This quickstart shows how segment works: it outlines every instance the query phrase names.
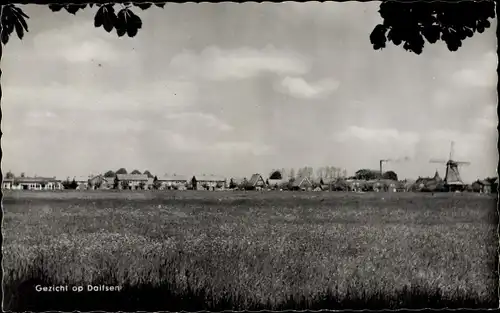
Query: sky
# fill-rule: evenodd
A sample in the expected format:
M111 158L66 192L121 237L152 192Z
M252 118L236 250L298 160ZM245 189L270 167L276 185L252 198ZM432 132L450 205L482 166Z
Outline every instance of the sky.
M153 7L145 11L134 9L144 22L136 37L121 37L92 26L96 8L80 11L74 16L64 12L53 13L46 6L24 5L30 29L22 41L13 36L5 48L2 60L2 170L29 175L67 177L101 173L119 168L149 170L155 174L214 174L229 177L248 177L253 173L268 174L274 168L334 166L346 169L349 175L362 168L378 168L380 159L409 158L403 162L388 162L384 170L394 170L402 178L432 176L436 170L444 177L445 165L428 163L431 158L447 159L451 141L455 142L454 159L472 162L460 169L464 182L495 175L498 161L497 130L496 19L487 31L466 40L457 52L449 52L444 43L426 44L423 54L417 55L391 44L381 51L374 51L369 39L370 32L379 23L378 2L287 3L206 3L167 4L164 9Z

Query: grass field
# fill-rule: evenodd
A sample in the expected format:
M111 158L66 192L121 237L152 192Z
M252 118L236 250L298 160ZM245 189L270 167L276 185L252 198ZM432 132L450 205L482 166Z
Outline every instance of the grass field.
M185 310L302 309L460 307L498 307L497 250L498 246L496 197L474 194L446 194L380 193L362 194L323 192L160 192L67 191L63 192L7 192L3 198L4 310ZM120 292L79 292L41 293L34 290L36 284L48 285L55 284L80 285L95 284L122 285Z

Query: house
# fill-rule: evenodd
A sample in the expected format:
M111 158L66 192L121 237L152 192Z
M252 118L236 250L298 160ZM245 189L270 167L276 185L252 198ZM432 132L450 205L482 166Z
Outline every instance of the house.
M387 179L382 179L371 182L370 181L372 187L371 187L373 191L378 192L397 192L397 183L398 182Z
M416 181L412 189L416 191L439 191L444 190L444 182L439 175L438 171L436 171L434 177L419 177Z
M77 190L82 190L91 189L89 181L92 176L76 176L78 177L74 177L74 179L77 184Z
M92 177L88 179L88 189L96 190L97 189L111 189L114 187L114 183L115 177L106 177L100 174Z
M8 190L12 189L14 182L14 178L3 178L2 185L2 189L4 190Z
M294 190L300 190L304 191L309 190L307 191L312 190L312 182L306 177L298 177L292 182L291 187L291 189Z
M350 191L357 192L360 187L359 182L356 180L352 179L348 179L345 181L347 185L347 190Z
M261 190L261 189L266 187L266 183L263 178L260 174L253 174L251 178L248 181L245 186L245 189L250 190Z
M472 190L473 192L484 193L491 193L491 183L486 180L478 180L471 184Z
M141 189L145 189L148 181L148 176L144 174L117 174L116 177L116 181L118 185L118 189L129 189L134 190Z
M146 185L146 189L149 190L153 189L154 187L154 177L148 177L148 179Z
M115 188L115 184L116 176L112 176L106 177L103 176L102 185L101 184L101 189L113 189Z
M59 190L63 189L62 183L54 177L16 177L11 185L11 189L20 190Z
M226 178L222 177L223 176L211 175L196 175L191 179L191 183L194 190L224 190L226 187Z
M186 176L174 174L172 175L166 175L162 177L158 178L158 185L161 190L185 189L188 183L188 179Z
M114 188L115 180L116 176L106 177L100 174L89 178L88 183L88 189L94 189L92 190L103 189L112 189Z
M268 181L268 185L271 189L276 190L282 189L284 187L289 183L288 179L273 179L269 178Z

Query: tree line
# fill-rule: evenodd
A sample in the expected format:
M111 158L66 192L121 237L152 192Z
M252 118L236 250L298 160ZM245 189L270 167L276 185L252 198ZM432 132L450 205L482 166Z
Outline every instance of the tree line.
M276 180L286 180L293 181L298 178L307 178L311 180L329 181L339 179L373 180L378 179L398 180L398 175L393 171L387 171L381 174L380 171L368 169L361 169L355 172L353 176L347 176L347 170L336 166L323 166L316 169L312 168L314 167L306 166L298 169L290 168L273 169L269 175L269 179Z

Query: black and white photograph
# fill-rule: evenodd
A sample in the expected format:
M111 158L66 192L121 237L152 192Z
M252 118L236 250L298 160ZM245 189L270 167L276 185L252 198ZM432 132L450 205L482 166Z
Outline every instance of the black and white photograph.
M406 2L276 2L164 3L0 4L1 74L1 133L3 310L40 312L49 311L243 311L497 308L499 304L498 247L498 68L497 9L493 0L454 2L424 1Z

